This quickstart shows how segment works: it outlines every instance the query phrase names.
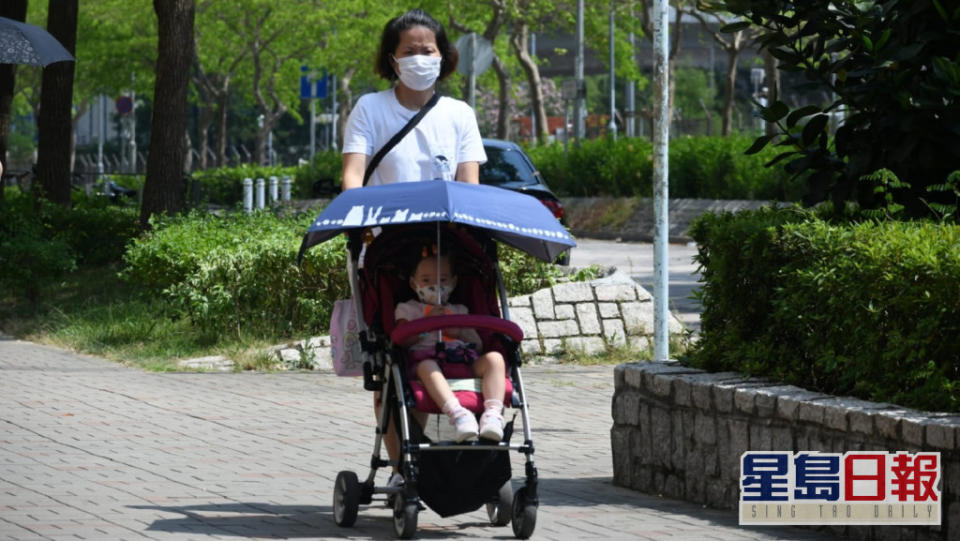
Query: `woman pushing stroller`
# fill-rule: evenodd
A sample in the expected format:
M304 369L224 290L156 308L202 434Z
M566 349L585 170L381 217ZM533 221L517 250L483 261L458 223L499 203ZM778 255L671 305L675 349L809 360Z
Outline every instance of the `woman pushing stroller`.
M503 437L503 399L505 391L505 360L499 352L492 351L481 354L483 344L476 330L469 328L447 328L440 331L423 333L413 336L400 345L408 349L408 371L421 382L431 398L448 417L455 430L455 441L460 442L481 438L500 442ZM447 303L457 280L449 253L431 253L425 246L419 260L410 275L409 284L419 299L398 303L395 313L396 324L400 324L425 317L469 314L465 305ZM473 413L460 404L442 371L443 363L460 363L471 364L475 375L482 380L482 389L484 410L479 423Z

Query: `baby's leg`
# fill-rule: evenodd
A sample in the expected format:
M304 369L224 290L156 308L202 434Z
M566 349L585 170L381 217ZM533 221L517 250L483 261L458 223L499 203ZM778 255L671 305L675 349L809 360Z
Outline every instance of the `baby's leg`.
M474 373L482 380L482 391L485 400L496 400L502 402L505 392L505 362L503 356L499 352L491 351L478 358L473 364Z
M431 359L418 362L416 369L418 378L436 404L440 405L443 413L447 414L456 431L455 439L459 442L477 438L478 428L476 419L473 413L463 408L451 389L437 362Z
M505 362L503 356L497 352L488 352L474 362L474 370L476 375L482 378L482 386L484 399L484 412L480 419L479 428L480 437L491 440L500 441L503 437L503 419L502 414L505 389Z

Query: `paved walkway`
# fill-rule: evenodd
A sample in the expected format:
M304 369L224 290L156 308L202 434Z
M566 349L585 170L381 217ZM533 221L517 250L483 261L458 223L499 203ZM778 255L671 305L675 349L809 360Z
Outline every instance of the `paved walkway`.
M334 538L387 539L393 536L387 509L362 509L356 528L340 529L333 522L330 505L334 478L342 468L365 473L373 438L371 399L358 380L317 373L147 373L100 359L7 339L0 339L0 539L141 539ZM733 515L612 486L609 436L613 367L540 367L525 370L543 490L534 539L740 540L799 540L832 539L825 534L799 529L740 529ZM480 538L511 539L511 529L489 527L484 510L444 519L429 511L420 513L420 539ZM522 455L514 454L514 472L522 471Z

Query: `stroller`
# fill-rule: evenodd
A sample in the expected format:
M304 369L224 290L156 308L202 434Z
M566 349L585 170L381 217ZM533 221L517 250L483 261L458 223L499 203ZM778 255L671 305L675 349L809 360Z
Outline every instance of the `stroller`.
M492 526L512 525L514 536L525 540L534 532L538 506L538 474L532 458L534 452L527 401L523 385L519 347L524 334L509 318L506 291L499 272L496 240L513 240L483 226L459 224L439 219L434 222L394 225L389 219L363 222L364 227L345 228L342 220L328 218L335 212L336 199L308 232L300 252L332 235L328 232L315 232L324 224L334 224L333 230L348 232L348 273L353 301L357 313L363 357L363 388L380 392L381 403L369 473L362 482L354 471L341 471L336 478L333 500L334 521L342 528L354 525L360 506L384 502L392 508L395 535L405 540L416 533L418 515L423 503L443 517L474 511L485 505ZM505 359L507 371L505 405L514 409L505 411L504 438L499 442L484 440L456 443L441 433L429 435L412 414L441 412L420 383L407 373L406 351L398 345L413 336L450 327L476 328L486 351L499 351ZM449 302L468 306L469 314L423 318L396 325L393 315L396 304L414 298L406 274L414 265L418 246L456 246L457 285ZM485 186L458 187L458 182L418 182L396 188L392 185L347 191L337 198L357 197L350 192L399 191L450 189L505 192L493 194L524 205L520 213L544 211L552 222L557 222L534 198ZM483 398L469 364L443 363L443 371L462 406L476 413L483 411ZM398 469L405 481L400 487L375 485L377 469L393 465L380 454L390 425L401 441ZM510 450L525 454L524 483L514 494L512 489ZM555 243L540 258L554 258L573 243L561 225L548 223L567 237ZM516 416L522 419L522 442L511 443ZM494 219L489 221L516 230L516 226ZM348 202L342 216L357 212ZM373 237L371 226L376 226L380 233Z

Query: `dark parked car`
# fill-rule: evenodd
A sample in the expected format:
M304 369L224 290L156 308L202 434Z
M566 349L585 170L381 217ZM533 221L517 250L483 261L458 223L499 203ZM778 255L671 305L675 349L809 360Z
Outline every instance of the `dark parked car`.
M491 185L527 194L535 197L548 208L561 223L566 224L564 208L560 200L550 189L530 159L519 146L512 142L494 139L483 139L484 148L487 155L487 162L480 166L480 183ZM558 259L558 264L569 265L569 251Z

